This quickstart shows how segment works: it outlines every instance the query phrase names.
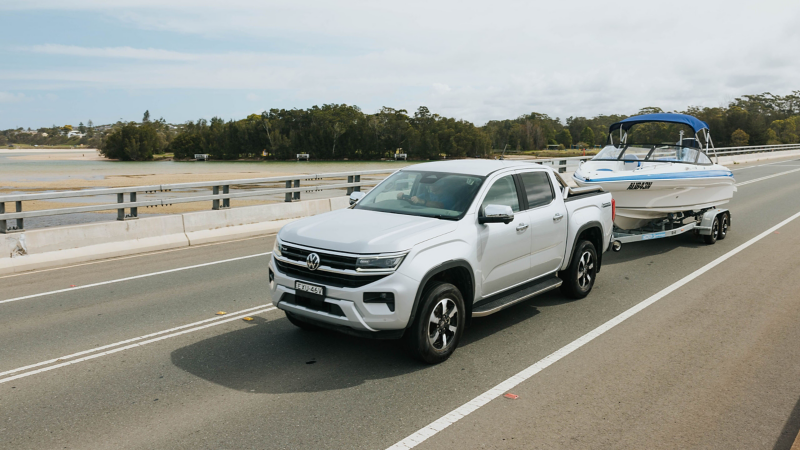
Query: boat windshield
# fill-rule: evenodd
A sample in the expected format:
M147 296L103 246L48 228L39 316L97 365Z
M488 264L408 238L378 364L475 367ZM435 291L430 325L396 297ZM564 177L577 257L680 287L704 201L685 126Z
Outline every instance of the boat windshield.
M403 170L392 175L369 192L354 208L368 210L452 220L459 220L464 216L485 178L471 175Z
M608 145L597 154L592 160L603 161L615 160L630 161L661 162L669 162L708 165L712 164L712 162L705 153L695 148L691 148L678 145L668 144L632 144L621 147L617 147L612 145Z

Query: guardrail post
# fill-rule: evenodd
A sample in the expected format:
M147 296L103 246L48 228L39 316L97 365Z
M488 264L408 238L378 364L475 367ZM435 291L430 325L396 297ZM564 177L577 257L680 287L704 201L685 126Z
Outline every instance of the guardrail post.
M567 169L567 161L565 160L561 160L559 161L558 172L561 173L565 173ZM562 166L563 164L563 168Z
M230 208L230 198L224 198L222 201L222 208ZM229 194L230 190L230 186L228 185L224 185L223 188L223 194Z
M354 177L353 175L349 175L347 178L347 183L353 183L354 181ZM348 187L347 190L347 195L351 195L354 190L354 188L352 187Z
M130 213L129 218L132 219L138 218L138 207L131 207L130 209ZM136 202L137 197L137 193L135 192L131 192L129 196L130 202Z
M125 210L124 206L121 208L117 209L118 215L117 220L125 221ZM117 203L122 204L124 204L124 193L118 193L117 196Z
M216 199L212 200L212 209L215 210L219 210L220 208L220 201L219 199ZM213 186L212 190L212 194L215 195L219 195L219 186Z
M3 219L5 220L0 220L0 233L4 234L7 233L7 220ZM4 202L0 202L0 214L5 214L5 204Z
M300 191L297 191L293 193L293 201L300 201L301 197L300 198L301 194ZM300 186L300 181L301 180L297 179L295 180L294 181L294 188L299 188Z
M286 192L285 195L285 202L292 202L292 199L293 197L291 192ZM291 180L287 180L285 183L285 187L288 189L292 187L292 183Z
M354 180L356 183L360 183L361 179L361 176L359 175L355 175ZM360 192L361 188L361 185L353 187L354 191Z

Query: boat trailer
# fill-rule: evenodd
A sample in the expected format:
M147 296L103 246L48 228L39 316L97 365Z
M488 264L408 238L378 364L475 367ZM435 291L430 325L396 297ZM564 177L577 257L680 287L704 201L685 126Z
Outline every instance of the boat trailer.
M717 239L724 239L730 226L730 213L728 209L712 208L707 208L697 211L692 211L684 213L669 214L667 218L656 220L641 228L630 230L624 230L614 226L611 242L611 249L616 252L620 251L623 243L639 242L676 236L691 231L698 235L703 236L705 241L708 245L715 243ZM688 218L691 222L685 223Z

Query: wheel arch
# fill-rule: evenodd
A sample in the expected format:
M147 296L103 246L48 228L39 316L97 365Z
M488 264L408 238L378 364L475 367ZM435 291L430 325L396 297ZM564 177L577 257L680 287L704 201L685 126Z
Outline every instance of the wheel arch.
M428 271L422 279L417 290L408 323L406 329L410 328L416 318L421 300L422 295L426 287L430 281L444 281L455 285L461 292L464 300L466 323L468 324L471 318L475 289L474 273L470 264L464 260L451 260L436 266Z
M603 235L603 228L601 223L597 221L590 221L581 226L576 233L576 238L572 241L572 246L568 254L567 264L563 267L569 267L572 262L575 249L581 240L589 240L595 247L597 255L597 272L600 271L602 264L602 257L604 252L603 245L604 240Z

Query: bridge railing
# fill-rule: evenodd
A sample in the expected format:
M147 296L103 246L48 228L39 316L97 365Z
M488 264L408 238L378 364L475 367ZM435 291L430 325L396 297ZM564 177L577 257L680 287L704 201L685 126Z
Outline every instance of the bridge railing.
M360 191L363 186L375 185L379 180L362 180L362 175L389 174L396 169L385 169L337 173L305 174L276 177L168 184L114 188L104 188L46 193L0 195L0 233L24 231L24 219L58 215L117 210L117 220L128 220L138 218L139 208L171 205L183 203L210 201L212 210L231 208L231 199L284 194L284 202L301 201L301 194L326 190L339 190L346 189L348 195L354 191ZM93 205L44 209L25 212L25 202L96 196L116 196L116 203L104 203ZM202 188L210 188L212 193L203 195L191 195L192 191L181 196L179 191L190 190L195 191ZM284 183L284 188L258 188L262 185ZM15 211L6 211L6 204L13 204ZM160 198L139 199L140 196ZM319 184L327 179L330 184ZM241 189L233 193L232 188Z
M103 188L32 194L16 194L0 196L0 233L5 233L24 230L24 219L57 215L117 210L117 220L137 219L140 207L166 206L175 204L210 201L212 210L231 208L231 199L284 194L284 202L301 201L301 193L346 189L347 195L366 186L373 186L381 180L376 179L362 180L361 176L393 173L394 168L373 170L335 173L306 174L278 177L139 186L119 188ZM116 196L116 202L91 205L25 211L24 202L95 196ZM722 156L794 150L800 150L800 144L716 148L718 156ZM589 160L593 156L579 156L525 161L546 165L561 173L573 170L583 161ZM195 190L209 187L212 193L203 195L175 195L183 190ZM284 188L259 188L259 185L284 183ZM6 211L6 204L14 204L14 211ZM318 184L327 179L333 179L333 184ZM140 194L145 197L159 196L158 198L139 199ZM234 187L240 192L231 192Z

